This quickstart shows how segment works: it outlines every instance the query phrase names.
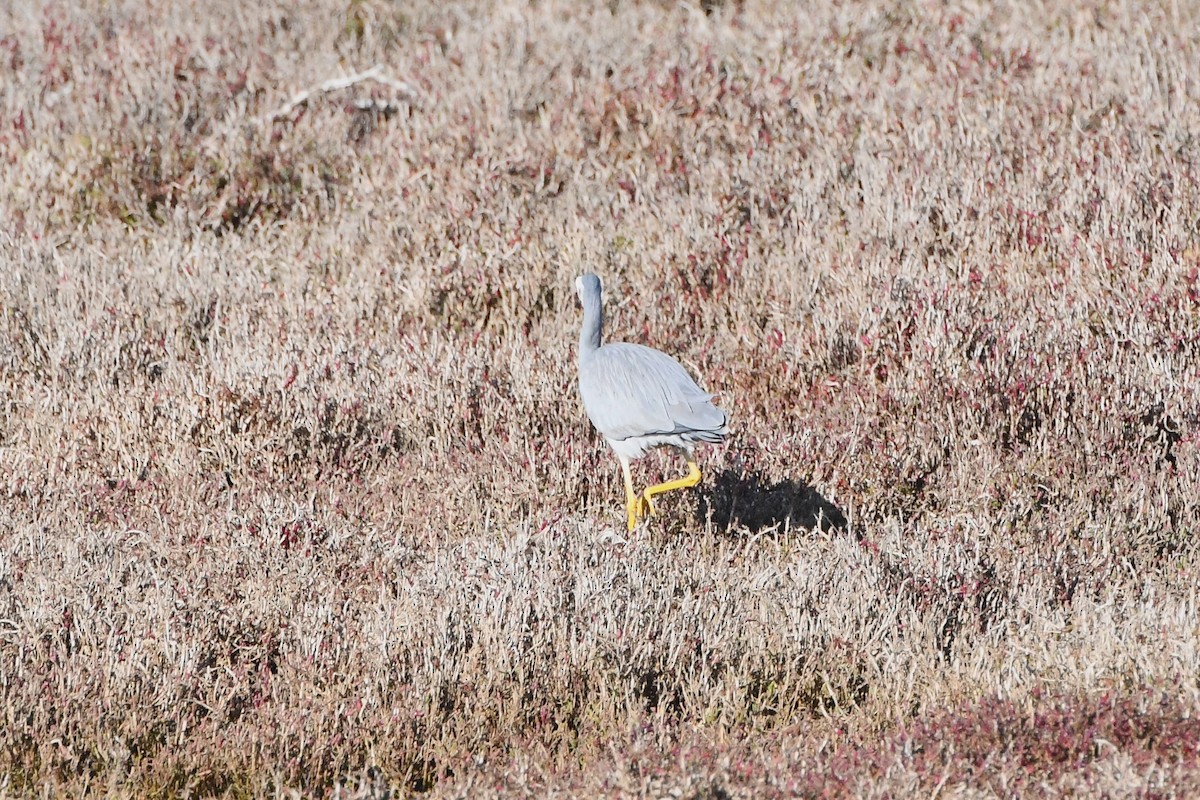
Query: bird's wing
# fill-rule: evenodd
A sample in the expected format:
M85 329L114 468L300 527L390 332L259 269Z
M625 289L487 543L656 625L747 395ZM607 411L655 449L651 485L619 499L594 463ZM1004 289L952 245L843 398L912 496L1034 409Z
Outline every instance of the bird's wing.
M599 431L610 439L621 440L634 436L717 430L725 424L726 414L711 404L712 395L705 393L676 360L659 351L639 345L622 343L603 346L593 353L580 367L580 391L588 416Z

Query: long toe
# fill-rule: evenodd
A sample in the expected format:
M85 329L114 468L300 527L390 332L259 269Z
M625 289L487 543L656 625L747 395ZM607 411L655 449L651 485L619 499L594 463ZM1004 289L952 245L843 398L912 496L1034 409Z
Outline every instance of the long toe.
M655 516L657 513L656 507L652 499L649 495L638 497L638 512L639 516Z

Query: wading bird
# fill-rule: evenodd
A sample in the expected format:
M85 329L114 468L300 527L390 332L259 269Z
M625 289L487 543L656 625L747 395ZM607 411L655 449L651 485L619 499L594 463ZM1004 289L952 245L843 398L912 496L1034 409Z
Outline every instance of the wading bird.
M728 414L711 403L714 396L703 391L675 359L655 349L633 343L602 344L603 307L601 279L590 272L576 279L576 287L584 312L578 353L579 389L585 410L594 427L604 436L620 461L624 480L628 529L633 532L640 517L656 513L653 497L668 491L695 486L702 477L692 451L698 442L719 443L726 437ZM634 492L629 463L655 447L671 446L685 454L689 471L686 477L647 487L641 496Z

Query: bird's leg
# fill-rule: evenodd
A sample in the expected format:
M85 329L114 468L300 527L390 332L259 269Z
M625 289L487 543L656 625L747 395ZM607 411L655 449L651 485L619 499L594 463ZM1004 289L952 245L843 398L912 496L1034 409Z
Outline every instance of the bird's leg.
M631 533L636 527L638 518L647 514L649 508L648 501L636 493L633 487L629 464L625 459L621 459L621 464L626 494L627 522L628 529Z
M689 452L686 456L689 470L688 475L682 478L648 487L644 491L644 500L651 514L656 513L653 501L654 496L677 489L694 487L701 481L701 473L697 464L692 455Z

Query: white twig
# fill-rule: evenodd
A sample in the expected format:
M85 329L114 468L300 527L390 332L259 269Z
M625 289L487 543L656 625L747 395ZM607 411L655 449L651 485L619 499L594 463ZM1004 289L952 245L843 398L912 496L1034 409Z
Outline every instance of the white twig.
M382 65L376 65L368 70L346 77L327 80L294 95L291 100L282 106L258 119L259 124L269 122L287 114L299 106L308 102L312 96L340 90L370 80L389 86L404 96L409 103L416 99L418 93L408 84L382 74Z

